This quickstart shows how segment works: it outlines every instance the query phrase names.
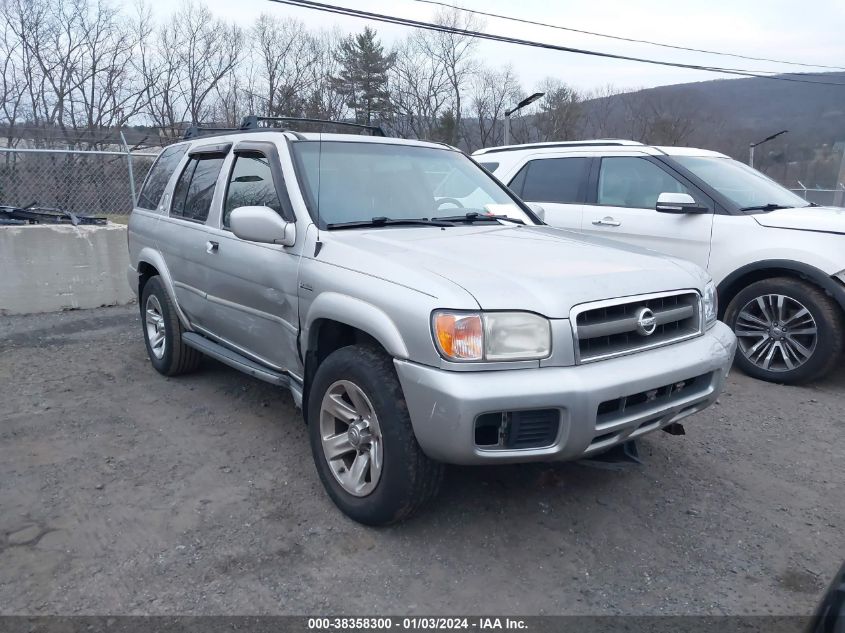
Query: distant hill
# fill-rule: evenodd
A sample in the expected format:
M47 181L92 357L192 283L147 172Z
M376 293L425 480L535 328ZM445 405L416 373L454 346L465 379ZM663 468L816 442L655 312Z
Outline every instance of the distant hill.
M747 160L749 144L786 128L789 133L759 148L755 158L756 166L781 181L810 180L806 185L833 186L840 175L842 146L845 142L845 72L813 75L787 75L808 80L843 83L843 86L816 85L759 78L716 80L665 86L589 100L583 103L582 134L598 133L602 136L621 136L650 143L698 146L724 152L743 161Z

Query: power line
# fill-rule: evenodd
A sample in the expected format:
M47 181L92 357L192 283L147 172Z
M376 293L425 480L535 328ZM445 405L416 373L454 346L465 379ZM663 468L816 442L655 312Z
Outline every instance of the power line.
M749 60L769 62L811 68L823 68L833 70L845 71L845 67L817 64L812 64L725 52L693 48L658 42L596 32L557 25L477 10L460 7L436 0L412 0L421 3L435 5L494 18L532 25L622 41L646 44L665 48L745 59Z
M783 75L762 74L766 71L755 71L733 68L725 68L650 59L570 47L475 31L371 12L318 2L311 0L270 0L271 2L375 21L422 29L468 36L474 38L571 53L664 66L749 77L808 84L835 86L845 87L845 83L818 81Z

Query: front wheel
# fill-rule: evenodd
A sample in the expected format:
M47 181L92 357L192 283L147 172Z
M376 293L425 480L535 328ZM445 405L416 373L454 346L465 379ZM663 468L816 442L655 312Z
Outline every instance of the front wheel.
M335 504L352 519L368 525L384 525L407 518L437 494L442 478L443 466L427 457L417 444L404 398L391 358L379 350L363 346L348 346L333 352L318 367L309 391L308 408L308 429L313 458L323 485Z
M814 380L828 373L837 364L843 349L843 318L838 305L820 289L803 281L790 278L773 278L752 283L736 295L726 309L725 320L734 331L738 341L737 365L747 374L766 381L793 384Z

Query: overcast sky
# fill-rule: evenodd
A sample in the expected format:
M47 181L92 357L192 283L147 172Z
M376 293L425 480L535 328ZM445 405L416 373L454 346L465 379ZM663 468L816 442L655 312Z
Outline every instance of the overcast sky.
M574 28L704 49L717 50L754 56L845 67L845 1L837 0L629 0L459 0L458 6ZM527 91L546 76L553 76L584 90L611 83L619 87L632 88L707 80L721 76L711 73L612 60L484 41L478 44L478 56L490 66L500 67L510 63ZM485 18L487 32L581 48L687 63L767 71L814 70L735 58L686 52ZM368 23L364 20L298 8L262 0L204 0L212 12L247 27L263 12L298 18L312 28L339 27L342 31L357 32ZM431 19L436 7L411 0L325 0L333 4L427 21ZM408 28L379 23L373 25L387 46L408 34ZM156 14L162 19L172 11L177 0L150 0Z

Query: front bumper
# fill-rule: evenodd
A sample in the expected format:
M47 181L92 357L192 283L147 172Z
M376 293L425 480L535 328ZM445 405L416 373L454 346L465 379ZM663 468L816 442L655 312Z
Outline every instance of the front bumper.
M599 453L625 441L663 427L711 405L721 392L736 350L736 339L728 326L719 321L702 336L664 347L604 361L576 366L494 371L462 372L446 371L398 359L394 361L410 414L416 438L424 452L433 459L454 464L502 463L573 460ZM474 438L476 418L485 413L528 409L558 409L561 413L559 430L554 444L541 448L519 449L490 449L477 446ZM677 397L640 407L633 413L597 424L599 405L603 402L658 388L705 374L707 379L696 383L696 388Z

